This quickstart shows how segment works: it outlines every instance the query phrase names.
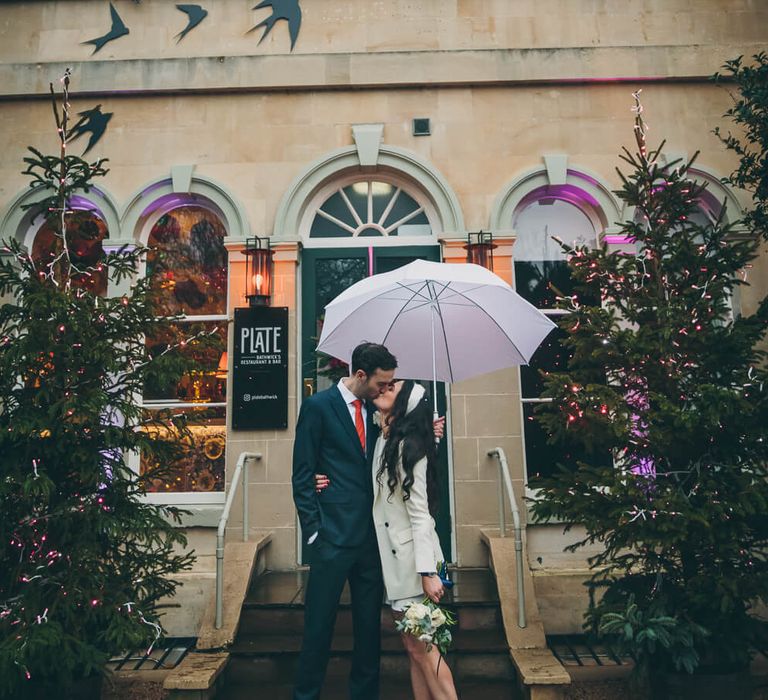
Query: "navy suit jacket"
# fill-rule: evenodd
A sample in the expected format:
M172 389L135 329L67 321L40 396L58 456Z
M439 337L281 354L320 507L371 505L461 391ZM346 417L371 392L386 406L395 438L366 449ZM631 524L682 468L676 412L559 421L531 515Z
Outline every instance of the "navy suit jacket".
M343 547L353 547L362 543L373 530L372 521L373 490L370 466L378 431L372 420L374 407L367 403L367 450L363 450L348 408L338 388L335 384L330 388L303 400L297 423L293 457L293 495L305 540L315 532L327 542ZM318 472L329 476L330 485L319 494L315 490L314 477Z

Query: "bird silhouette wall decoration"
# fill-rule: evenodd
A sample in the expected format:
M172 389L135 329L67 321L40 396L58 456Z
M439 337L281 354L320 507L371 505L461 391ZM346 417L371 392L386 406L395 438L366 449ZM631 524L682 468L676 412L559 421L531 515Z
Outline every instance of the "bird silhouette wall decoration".
M269 35L277 22L283 20L287 22L291 44L289 49L293 51L300 30L302 19L302 11L298 0L263 0L251 9L258 10L269 7L272 13L247 32L250 33L259 29L263 29L259 44ZM100 51L106 44L131 32L120 16L112 2L109 5L112 24L108 33L98 37L80 43L89 44L94 45L93 55ZM188 19L185 27L175 37L177 45L191 31L198 26L210 13L201 4L181 3L175 5L176 9L186 14ZM137 5L141 4L141 0L132 0Z
M208 14L208 11L197 4L177 4L176 8L188 15L188 22L185 28L175 37L178 43L193 29L199 25Z
M263 27L264 29L259 44L263 42L266 37L272 30L276 22L280 20L286 20L288 25L292 51L296 42L301 24L302 14L299 4L299 0L263 0L252 9L256 10L271 6L273 13L250 30L249 33Z
M106 113L101 112L102 105L100 104L93 108L77 113L80 118L70 130L67 141L68 143L77 139L87 133L91 133L87 146L83 152L83 157L101 139L113 114L108 112Z
M95 48L92 55L96 53L102 49L104 45L116 39L129 34L129 28L126 26L112 3L110 1L110 11L112 23L110 31L105 35L81 43L86 44L93 44Z

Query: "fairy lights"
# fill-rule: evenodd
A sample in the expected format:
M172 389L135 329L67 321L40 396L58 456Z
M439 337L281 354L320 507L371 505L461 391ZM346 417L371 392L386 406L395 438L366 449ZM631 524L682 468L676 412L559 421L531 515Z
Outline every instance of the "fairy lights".
M58 156L45 156L34 149L26 160L33 187L52 194L32 207L46 216L46 243L28 253L15 239L5 243L0 266L0 283L15 303L5 306L0 331L0 356L5 390L0 393L0 448L4 461L0 512L4 568L0 572L0 637L9 668L19 670L2 678L14 697L24 695L25 679L62 681L88 672L127 640L143 640L153 648L161 634L155 602L175 589L174 574L189 568L193 557L185 551L183 536L165 518L176 511L143 501L144 483L126 455L145 451L171 463L180 437L188 435L186 414L167 416L177 430L169 441L141 429L154 423L136 399L150 382L175 384L196 358L188 358L221 329L207 327L171 338L161 349L149 348L145 338L170 331L158 312L151 280L139 275L149 253L140 246L120 249L86 266L81 263L86 246L78 233L86 223L100 255L104 229L93 222L92 213L78 209L76 192L88 189L91 178L107 173L102 162L91 164L66 154L71 108L68 71L62 79L64 94L62 107L53 106L60 145ZM128 280L123 296L105 296L91 278L108 270L112 281ZM165 421L167 411L156 413Z

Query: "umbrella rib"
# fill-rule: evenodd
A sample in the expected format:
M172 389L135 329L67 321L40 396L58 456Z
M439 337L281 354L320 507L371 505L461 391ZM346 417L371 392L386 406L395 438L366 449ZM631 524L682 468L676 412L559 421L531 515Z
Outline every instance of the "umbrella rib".
M442 330L443 338L447 359L448 369L450 374L451 382L452 384L454 381L454 376L452 368L451 355L449 346L447 340L445 325L437 295L434 299L437 312L439 317ZM427 286L431 293L435 291L432 285L428 281ZM434 281L429 281L433 284L434 284Z
M354 310L358 311L371 302L379 299L386 298L385 295L391 292L391 289L387 289L381 291L381 292L372 296ZM328 343L335 333L343 327L339 325L332 329L323 342ZM408 305L413 298L419 294L421 290L417 290L410 298L406 300L403 308ZM410 292L414 292L409 288L398 281L398 285L404 289L408 290ZM402 308L395 317L395 320L402 311ZM398 299L391 299L394 301L402 301Z
M397 283L402 287L413 293L411 297L407 300L398 313L394 315L392 320L382 340L382 345L386 345L386 341L395 324L397 319L404 311L404 310L415 297L420 295L424 287L428 287L428 283L423 283L420 289L414 291L401 283Z
M525 360L525 364L527 364L527 359L517 346L514 340L509 335L489 313L481 306L471 299L468 298L461 292L454 290L459 295L463 297L471 304L482 311L509 341L522 359Z
M460 299L465 303L460 303L444 301L445 306L470 306L479 309L502 334L507 339L523 361L527 363L527 359L515 342L494 317L476 301L467 296L467 293L487 286L480 284L467 290L461 291L451 286L451 282L442 282L434 280L414 281L409 284L401 281L396 282L398 287L406 291L411 295L406 299L389 298L388 301L403 302L399 310L394 316L382 339L382 344L385 344L399 316L410 311L419 309L426 305L434 305L439 316L448 363L448 369L452 383L454 379L450 350L447 340L445 320L441 308L441 297L446 297L448 292L453 293L448 298ZM394 291L390 288L376 294L361 304L355 309L358 311L372 301L380 299L386 299L386 295ZM342 326L338 325L329 334L325 340L326 344ZM416 304L408 308L414 300L418 300ZM428 292L428 296L424 294L425 288Z

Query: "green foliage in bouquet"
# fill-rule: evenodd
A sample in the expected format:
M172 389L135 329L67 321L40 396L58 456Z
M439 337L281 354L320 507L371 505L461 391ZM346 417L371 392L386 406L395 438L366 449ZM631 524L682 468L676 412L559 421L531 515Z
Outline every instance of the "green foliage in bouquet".
M456 624L455 616L449 611L442 608L426 597L421 603L416 602L408 604L405 608L403 617L396 622L396 630L414 636L421 641L426 643L428 652L434 645L439 651L443 657L447 652L452 642L452 635L449 628Z

